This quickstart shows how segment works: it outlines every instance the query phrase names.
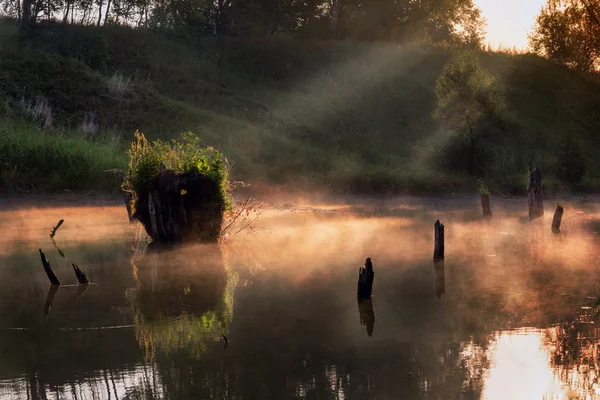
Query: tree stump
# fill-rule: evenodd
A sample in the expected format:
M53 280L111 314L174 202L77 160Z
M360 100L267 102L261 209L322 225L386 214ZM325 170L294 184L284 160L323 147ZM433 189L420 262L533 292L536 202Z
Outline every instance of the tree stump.
M436 290L436 297L441 298L445 293L445 269L444 260L434 261L435 280Z
M434 254L433 259L434 261L443 260L444 258L444 225L438 220L434 223L435 235Z
M557 204L557 206L554 215L552 225L552 231L555 235L560 233L560 227L564 209L562 206Z
M374 272L372 263L370 258L366 258L365 267L361 267L359 270L358 285L357 296L365 298L371 297L372 291L372 287L374 279Z
M60 282L54 273L49 262L48 261L45 255L41 249L39 249L39 252L44 269L52 285L60 285Z
M489 195L483 195L482 193L481 198L481 202L483 214L483 216L487 218L491 218L492 216L492 212L491 212Z
M136 209L131 217L141 222L147 233L152 239L153 245L160 244L172 244L184 242L216 242L220 235L225 207L225 201L220 190L219 184L209 177L198 173L186 173L178 174L171 170L166 170L154 180L149 189L145 193L137 194Z
M542 176L540 171L538 168L534 168L530 175L530 180L527 191L528 191L529 211L529 220L531 221L544 215L543 201L542 192Z

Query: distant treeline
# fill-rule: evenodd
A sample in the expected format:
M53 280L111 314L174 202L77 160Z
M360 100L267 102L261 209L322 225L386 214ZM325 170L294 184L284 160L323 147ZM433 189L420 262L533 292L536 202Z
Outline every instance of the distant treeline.
M6 16L21 19L25 28L42 20L51 20L67 23L92 25L119 24L187 34L204 34L252 37L268 37L280 33L306 38L325 39L348 39L364 41L433 42L480 44L483 37L485 21L472 0L0 0L0 12Z

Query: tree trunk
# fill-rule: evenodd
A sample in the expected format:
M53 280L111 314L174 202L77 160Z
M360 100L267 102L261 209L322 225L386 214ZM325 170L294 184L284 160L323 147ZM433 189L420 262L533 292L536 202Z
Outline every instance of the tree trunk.
M104 21L104 25L108 24L107 23L108 18L111 4L111 0L108 0L107 2L107 6Z
M22 23L22 29L27 32L30 28L31 20L31 0L23 0L23 4Z
M98 18L97 22L97 26L100 26L102 17L102 7L103 3L102 0L99 0L98 5L99 5Z
M66 10L64 11L63 18L63 24L66 24L68 22L68 18L71 5L68 1L66 4Z
M332 0L331 7L331 23L332 37L336 39L337 39L338 35L337 33L338 27L339 16L339 12L341 4L341 0Z
M542 188L542 179L541 172L536 167L531 173L528 189L529 213L529 220L531 221L544 215L543 203Z
M21 18L21 2L22 1L18 0L16 2L17 16L17 18L20 22Z

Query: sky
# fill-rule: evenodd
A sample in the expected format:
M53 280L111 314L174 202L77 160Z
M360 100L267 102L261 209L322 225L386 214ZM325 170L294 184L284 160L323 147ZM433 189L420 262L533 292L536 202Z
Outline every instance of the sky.
M544 0L475 0L475 4L482 10L483 17L487 18L487 37L486 41L494 48L500 45L504 47L522 49L526 48L528 43L527 34L535 22L535 18L546 1Z

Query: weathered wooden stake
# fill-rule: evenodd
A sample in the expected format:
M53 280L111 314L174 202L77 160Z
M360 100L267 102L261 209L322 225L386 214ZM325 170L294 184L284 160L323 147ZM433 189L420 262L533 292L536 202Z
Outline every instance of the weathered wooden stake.
M72 265L78 281L81 284L89 284L89 281L86 276L81 270L78 265L77 265L73 263Z
M39 251L42 263L45 271L52 285L60 285L60 282L54 273L49 262L48 261L45 255L41 249L39 249Z
M481 202L483 214L483 216L487 218L491 218L492 216L492 212L491 212L489 195L483 195L482 193L481 198Z
M435 235L435 239L434 252L433 261L444 260L444 225L438 220L434 223Z
M552 225L552 232L556 234L560 234L560 227L564 209L560 204L557 204L557 206L554 215Z
M365 267L361 267L359 270L357 296L362 297L370 297L372 293L372 289L374 278L374 272L372 263L370 258L366 258Z
M52 238L54 237L56 232L61 225L62 225L64 221L62 218L52 230L50 234L50 238Z
M535 167L530 176L530 181L528 187L529 215L529 220L531 221L535 219L544 215L543 201L542 190L542 176L540 170Z
M435 279L436 289L436 295L439 299L445 294L445 269L444 260L439 260L434 262Z

